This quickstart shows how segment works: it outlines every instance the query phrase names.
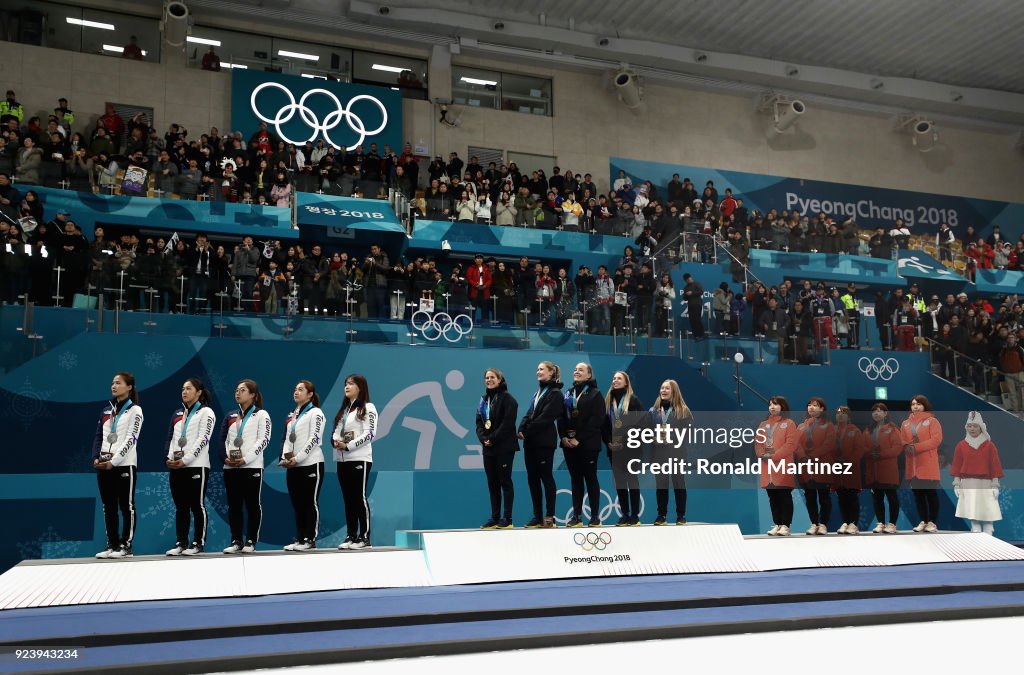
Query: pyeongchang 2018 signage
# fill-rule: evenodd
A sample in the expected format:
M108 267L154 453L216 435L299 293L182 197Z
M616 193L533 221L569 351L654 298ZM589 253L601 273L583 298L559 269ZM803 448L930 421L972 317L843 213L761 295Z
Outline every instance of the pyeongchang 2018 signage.
M772 208L794 212L812 217L822 212L840 221L852 217L862 228L891 227L897 218L902 218L917 234L934 233L944 221L958 234L971 224L982 234L987 234L993 225L999 225L1005 237L1012 241L1024 231L1024 204L962 197L766 175L612 157L610 161L610 174L613 182L621 169L638 185L639 181L650 180L658 189L659 194L665 195L673 173L679 173L681 179L690 177L699 196L708 180L713 180L721 200L727 188L732 188L735 196L742 197L746 208L766 213Z
M316 145L319 140L337 149L353 150L360 145L368 152L370 143L376 143L381 154L386 144L398 152L402 146L402 99L400 93L389 88L335 82L331 80L312 79L277 73L235 69L232 73L232 129L240 131L247 140L263 121L272 135L288 144L300 146L309 141Z

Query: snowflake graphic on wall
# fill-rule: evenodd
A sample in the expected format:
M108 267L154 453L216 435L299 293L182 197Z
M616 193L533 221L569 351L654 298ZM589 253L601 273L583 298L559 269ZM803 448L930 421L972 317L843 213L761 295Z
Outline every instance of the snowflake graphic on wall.
M25 430L29 429L36 420L54 416L46 402L53 396L53 390L40 390L35 388L30 378L26 378L20 389L12 391L4 390L7 405L0 407L0 417L15 417Z
M144 355L144 363L145 367L155 370L163 367L163 355L154 351Z
M78 354L66 351L58 355L58 366L64 370L71 370L78 366Z
M175 533L175 518L176 510L169 486L169 477L165 477L161 480L157 480L155 484L148 484L138 490L137 504L147 504L145 508L139 509L139 520L147 523L147 527L157 527L161 536L173 537ZM226 511L226 494L221 471L209 475L207 486L206 504L207 510L207 542L217 538L221 533L218 527L220 520L217 516L219 505L224 505L221 510ZM190 535L194 532L190 528Z
M66 539L50 525L36 540L20 542L16 546L21 558L26 559L61 558L70 558L79 557L82 542Z

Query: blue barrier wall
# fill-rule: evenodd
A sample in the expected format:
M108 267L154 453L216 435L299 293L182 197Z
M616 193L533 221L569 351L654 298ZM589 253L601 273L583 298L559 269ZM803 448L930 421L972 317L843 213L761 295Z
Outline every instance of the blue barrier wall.
M32 186L43 204L46 220L52 219L59 209L66 209L88 238L92 239L95 225L122 225L163 230L189 232L204 231L212 235L251 235L258 239L298 239L299 231L291 228L291 211L287 208L215 201L195 201L97 194Z

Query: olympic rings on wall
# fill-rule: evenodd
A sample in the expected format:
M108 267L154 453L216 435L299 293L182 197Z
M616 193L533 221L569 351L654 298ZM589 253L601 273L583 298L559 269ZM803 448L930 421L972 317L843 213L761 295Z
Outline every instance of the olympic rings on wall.
M308 141L312 142L322 134L323 139L337 150L343 147L330 138L330 131L345 121L349 128L358 135L358 140L344 149L351 150L364 143L367 136L372 136L384 130L388 122L388 114L385 105L372 95L362 94L352 97L345 107L335 94L325 89L316 88L306 91L297 102L289 89L283 85L275 82L266 82L254 88L250 97L251 108L256 117L269 125L273 125L279 138L288 144L300 146ZM289 103L283 106L271 117L266 116L260 112L257 106L257 97L260 92L268 88L281 90L288 99ZM382 121L376 129L368 130L362 119L351 110L354 104L361 100L373 101L380 109L382 114ZM296 113L313 130L307 139L293 140L285 135L282 126L292 120ZM337 109L327 114L321 122L314 111L305 104L312 95L322 95L328 97Z
M431 341L435 341L442 337L450 343L455 343L472 332L474 326L472 318L466 314L458 314L453 318L446 312L438 312L433 315L426 311L420 310L412 314L411 321L412 328L419 332L424 339Z
M868 357L861 357L858 361L858 368L869 380L874 381L880 380L885 381L889 381L898 373L900 366L899 362L896 358Z

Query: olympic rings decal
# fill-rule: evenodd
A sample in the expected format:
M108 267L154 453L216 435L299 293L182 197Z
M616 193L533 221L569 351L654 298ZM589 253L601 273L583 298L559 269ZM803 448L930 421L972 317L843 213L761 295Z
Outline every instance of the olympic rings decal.
M622 510L618 500L617 496L613 498L605 489L601 489L602 504L599 515L599 519L603 522L608 521L614 515L622 516ZM570 505L563 518L557 515L555 517L556 523L563 525L569 521L573 516L573 509ZM588 502L585 501L582 508L582 518L585 520L591 519L592 515ZM642 495L641 495L639 512L635 515L643 516L646 504ZM556 496L563 494L567 495L571 497L571 490L564 488L556 490Z
M453 318L446 312L438 312L432 315L424 310L419 310L411 316L411 324L414 330L418 331L425 340L435 341L442 337L450 343L455 343L472 332L474 326L472 318L466 314L458 314Z
M612 540L610 533L603 531L601 532L580 532L574 533L573 540L576 545L580 546L583 551L590 551L594 550L601 551L605 550Z
M880 380L885 381L890 381L898 372L900 368L899 362L896 358L869 357L861 357L858 361L858 368L869 380L874 381Z
M275 82L266 82L254 88L250 97L251 108L256 117L269 125L273 125L279 138L288 144L300 146L308 141L313 142L321 133L326 142L336 149L343 148L328 135L334 129L344 120L352 131L358 134L358 141L344 149L352 150L365 142L367 136L373 136L384 130L388 122L388 114L385 105L379 100L371 95L361 94L350 98L346 108L335 94L325 89L316 88L306 91L297 102L289 89L283 85ZM268 88L281 90L288 99L289 103L280 108L272 117L265 116L257 108L257 97L260 92ZM351 110L354 104L361 100L373 101L380 109L383 117L381 124L373 130L367 129L362 119ZM292 120L296 113L313 131L307 139L293 140L285 135L282 126ZM312 109L306 105L307 100L313 95L324 95L332 101L336 109L328 114L321 122Z

